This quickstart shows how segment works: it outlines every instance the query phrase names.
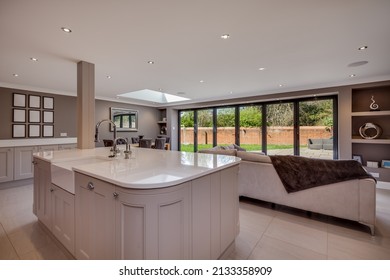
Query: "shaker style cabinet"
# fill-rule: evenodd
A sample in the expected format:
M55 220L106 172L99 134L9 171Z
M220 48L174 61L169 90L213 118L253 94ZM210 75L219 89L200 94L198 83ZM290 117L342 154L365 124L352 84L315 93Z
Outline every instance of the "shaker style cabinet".
M238 233L238 206L237 179L238 167L234 166L181 184L166 188L140 189L123 188L80 173L75 172L75 222L76 232L75 255L76 259L172 259L218 259L234 241Z
M0 148L0 183L5 182L11 181L13 180L14 166L14 152L13 148Z
M51 163L43 160L34 159L34 186L33 197L34 195L33 204L33 212L38 218L47 228L51 230Z
M52 218L51 223L51 230L53 234L64 246L68 251L74 255L75 241L75 223L74 225L75 217L75 208L74 195L53 184L52 183L51 190L51 214Z
M33 212L38 218L53 234L64 246L70 253L74 254L75 242L75 238L74 195L51 183L51 166L50 162L34 158L33 162L34 170L33 208Z
M75 255L77 259L89 260L104 259L115 259L115 200L114 195L115 189L113 185L91 177L75 172L75 220L76 232Z
M117 195L116 202L116 259L131 259L135 260L144 259L168 259L172 260L179 259L190 259L190 216L189 212L190 202L190 187L191 183L187 182L170 188L150 191L151 190L135 190L117 187L116 190Z
M37 146L28 146L24 147L15 147L14 150L14 180L26 179L31 178L33 177L34 169L32 161L33 161L33 153L38 152L38 150Z

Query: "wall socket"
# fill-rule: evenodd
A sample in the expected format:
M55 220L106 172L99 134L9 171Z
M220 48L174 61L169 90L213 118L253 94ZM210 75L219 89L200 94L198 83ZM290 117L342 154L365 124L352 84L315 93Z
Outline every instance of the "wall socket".
M67 137L67 133L65 132L61 132L60 135L62 137Z

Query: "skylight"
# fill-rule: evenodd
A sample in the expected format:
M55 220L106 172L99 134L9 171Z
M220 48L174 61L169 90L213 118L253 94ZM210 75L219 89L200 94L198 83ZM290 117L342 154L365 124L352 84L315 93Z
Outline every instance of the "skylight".
M120 94L119 93L118 97L122 97L136 99L164 104L169 103L183 101L189 100L189 98L182 97L170 94L152 90L146 89L142 90L141 90Z

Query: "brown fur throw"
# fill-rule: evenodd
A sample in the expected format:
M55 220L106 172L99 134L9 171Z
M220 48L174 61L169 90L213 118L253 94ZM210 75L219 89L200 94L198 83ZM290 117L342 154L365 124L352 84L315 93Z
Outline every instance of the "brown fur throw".
M288 193L294 192L310 188L334 183L356 179L371 178L375 180L362 166L360 163L354 160L332 160L316 159L297 156L270 156L272 162L275 169Z

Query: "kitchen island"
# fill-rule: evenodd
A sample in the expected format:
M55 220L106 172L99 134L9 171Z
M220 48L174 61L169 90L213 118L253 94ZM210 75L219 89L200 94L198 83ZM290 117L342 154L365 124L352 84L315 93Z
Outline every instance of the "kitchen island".
M114 158L107 157L110 153L109 148L95 148L97 149L46 152L34 154L34 212L42 224L50 230L53 234L76 259L214 259L223 258L234 245L234 241L239 229L237 181L239 158L220 155L204 154L137 148L133 148L129 159L124 159L123 153Z

